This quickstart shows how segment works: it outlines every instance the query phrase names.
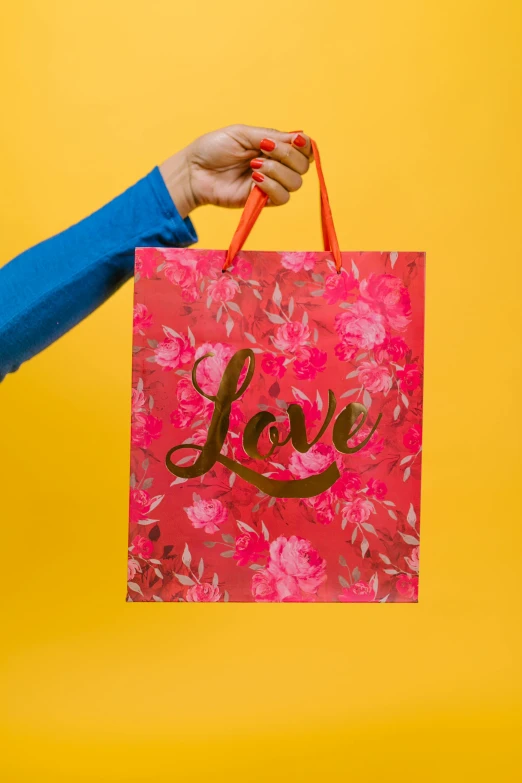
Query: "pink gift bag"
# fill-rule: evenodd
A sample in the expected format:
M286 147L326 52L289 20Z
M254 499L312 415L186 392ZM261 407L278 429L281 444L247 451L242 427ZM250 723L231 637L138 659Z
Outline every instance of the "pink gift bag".
M424 254L416 252L339 252L318 153L313 146L321 187L321 211L326 252L238 252L267 199L254 188L228 253L193 249L137 248L134 317L128 600L208 602L416 602L418 595L424 300Z

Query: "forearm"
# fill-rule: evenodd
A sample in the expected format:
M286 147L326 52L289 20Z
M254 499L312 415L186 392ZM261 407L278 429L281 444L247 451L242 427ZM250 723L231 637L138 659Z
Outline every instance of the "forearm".
M155 169L151 174L93 214L60 234L26 251L0 269L0 381L6 373L16 370L20 364L46 347L90 313L132 276L134 268L134 247L139 246L187 246L198 240L189 219L183 220L175 206L159 170Z

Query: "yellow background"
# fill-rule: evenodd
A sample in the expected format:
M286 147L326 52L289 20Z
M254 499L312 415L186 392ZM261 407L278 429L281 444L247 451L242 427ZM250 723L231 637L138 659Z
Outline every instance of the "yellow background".
M343 249L427 250L428 270L421 602L416 606L129 605L124 603L130 378L130 284L79 327L0 385L0 542L3 645L0 773L5 781L325 781L519 781L521 773L514 742L519 739L522 699L520 614L521 504L520 497L521 303L521 0L280 0L276 3L91 0L18 0L3 7L0 56L2 77L0 263L95 209L198 134L235 121L308 131L319 140L339 235ZM267 212L250 241L250 248L319 248L317 184L313 174L288 208ZM207 207L194 215L202 247L226 247L239 215Z

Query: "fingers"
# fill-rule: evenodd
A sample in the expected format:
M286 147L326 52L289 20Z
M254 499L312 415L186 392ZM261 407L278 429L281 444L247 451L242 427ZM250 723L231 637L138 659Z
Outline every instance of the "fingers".
M291 142L281 142L269 137L262 139L260 143L260 149L266 157L279 162L301 175L306 173L310 167L309 155L311 151L309 139L300 133L295 135L297 142L304 145L300 147L296 146L293 137Z
M274 180L284 187L288 192L296 192L302 185L302 177L296 172L278 161L266 158L255 158L249 164L254 171L253 176L254 181L258 181L259 177L257 175L261 174Z
M268 128L245 126L234 126L230 129L246 150L253 150L258 156L249 162L253 170L252 178L254 182L269 198L269 204L277 206L287 203L291 194L302 186L302 175L308 171L312 154L310 137L300 131L286 133Z
M284 205L290 200L290 192L278 182L276 180L266 176L258 171L254 171L252 178L254 182L262 191L268 195L269 199L269 204L276 206Z
M253 169L252 179L269 197L269 204L276 206L288 203L290 193L299 189L302 184L302 174L306 173L310 165L308 156L311 152L310 139L302 133L292 134L290 141L278 141L274 138L264 137L260 142L260 148L265 156L253 159L250 164Z
M302 175L308 171L312 152L310 138L300 131L295 131L291 133L284 133L273 129L245 126L233 126L234 133L240 138L244 146L255 151L258 155L260 151L267 157L280 162Z
M305 134L301 131L295 131L291 133L292 137L292 146L296 148L310 160L313 160L313 153L311 145L311 141L310 137Z

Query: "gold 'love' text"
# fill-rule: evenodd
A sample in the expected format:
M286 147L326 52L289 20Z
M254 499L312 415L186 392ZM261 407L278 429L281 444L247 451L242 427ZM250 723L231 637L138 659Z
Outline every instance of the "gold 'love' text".
M232 356L225 370L216 395L209 395L202 390L197 381L197 368L210 354L205 355L195 362L192 372L192 383L197 392L215 405L205 445L181 444L170 449L166 456L166 466L171 473L178 477L188 479L204 475L218 462L269 496L280 498L307 498L316 496L329 489L340 476L336 460L322 472L302 479L279 480L264 476L220 453L229 429L231 405L245 393L253 377L255 369L255 355L251 349L241 349ZM291 441L294 448L301 453L307 453L323 436L334 416L336 408L335 394L330 389L327 413L324 422L313 440L308 441L303 410L299 404L290 404L287 409L291 432L283 440L276 425L276 417L268 411L260 411L249 420L243 433L243 448L252 459L267 460L275 450ZM352 454L361 450L369 441L378 426L382 414L379 415L369 434L359 443L350 448L349 443L365 423L368 413L366 407L359 403L349 403L338 415L333 427L332 439L335 449L342 454ZM192 465L184 467L172 462L172 455L184 449L192 449L200 453ZM271 446L266 455L259 452L259 439L266 428ZM238 388L246 364L246 374Z

